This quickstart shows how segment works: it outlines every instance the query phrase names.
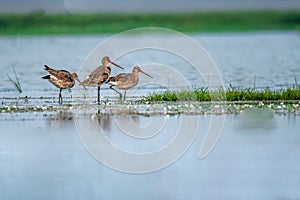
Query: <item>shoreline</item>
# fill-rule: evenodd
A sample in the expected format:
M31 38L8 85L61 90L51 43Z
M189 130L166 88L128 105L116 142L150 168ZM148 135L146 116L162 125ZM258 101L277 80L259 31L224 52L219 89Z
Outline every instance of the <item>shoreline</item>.
M268 111L271 111L275 114L292 115L300 115L300 100L294 101L239 101L231 102L221 101L223 102L215 101L209 102L189 101L167 102L151 102L139 103L132 101L121 102L113 101L106 102L102 101L101 105L97 105L97 103L71 103L60 105L41 106L21 105L2 105L0 108L0 113L38 113L61 112L70 112L76 115L96 114L99 117L103 115L141 115L145 116L168 115L178 115L182 114L187 115L218 115L239 114L248 109L264 109Z

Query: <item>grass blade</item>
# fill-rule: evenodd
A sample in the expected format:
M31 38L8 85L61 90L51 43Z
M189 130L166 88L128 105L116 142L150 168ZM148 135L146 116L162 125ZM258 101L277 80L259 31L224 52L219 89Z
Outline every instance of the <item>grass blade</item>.
M298 86L298 84L296 76L294 71L292 71L295 83L295 88L299 87Z
M15 70L13 66L12 67L15 77L15 80L14 80L8 75L7 75L10 82L12 83L16 90L20 93L22 93L22 89L19 79Z

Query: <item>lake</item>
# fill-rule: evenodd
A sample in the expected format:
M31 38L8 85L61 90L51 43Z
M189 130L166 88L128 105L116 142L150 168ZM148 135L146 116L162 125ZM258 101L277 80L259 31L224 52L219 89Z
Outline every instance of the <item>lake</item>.
M66 69L72 72L78 72L81 80L85 79L92 70L100 64L104 53L108 53L116 63L124 66L124 70L112 66L112 76L123 72L130 72L133 65L138 65L155 78L153 80L141 74L139 89L129 92L129 96L135 94L139 96L148 94L154 91L159 91L160 87L168 88L205 87L208 83L204 81L205 78L209 82L213 75L203 75L198 73L193 66L181 57L171 52L163 51L158 48L154 49L145 48L118 53L124 47L116 45L103 50L100 46L98 55L95 47L108 39L111 35L93 35L89 36L56 36L0 37L0 56L1 60L0 69L3 73L0 74L0 98L7 97L19 97L17 93L7 76L14 78L13 67L18 75L23 91L22 95L34 98L46 97L50 98L58 96L58 90L40 77L46 73L43 69L44 64L60 69ZM300 51L300 38L298 32L260 32L252 33L192 34L189 41L195 41L202 45L206 50L215 64L225 87L229 87L230 83L234 87L255 88L284 88L295 84L295 77L299 80L300 74L300 61L299 57ZM141 35L131 40L139 39L141 43L145 41L149 43L154 42L161 44L167 37ZM106 84L101 87L103 96L117 96ZM86 96L93 98L96 94L96 89L89 89ZM190 51L188 46L178 50L183 52ZM198 56L195 52L186 52L192 55L191 59ZM79 91L83 88L77 85L72 91ZM67 97L73 96L66 90L63 95Z
M88 115L90 122L103 129L103 134L115 144L129 152L150 152L169 144L176 133L176 129L183 119L193 121L197 117L198 127L195 137L187 151L171 165L153 172L136 174L122 172L113 169L98 161L87 151L79 138L72 113L8 113L0 115L0 155L1 159L0 172L1 199L100 199L200 199L243 199L247 198L264 199L295 199L299 198L300 170L299 165L300 137L299 132L300 116L272 115L264 118L259 115L249 116L244 114L227 116L221 136L213 151L204 159L199 159L199 150L210 123L212 116L155 116L151 117L139 116L130 116L131 122L143 128L143 132L132 131L131 134L139 134L147 132L148 127L152 132L151 123L159 121L165 121L164 128L151 138L143 139L125 134L125 129L120 129L118 123L124 122L128 123L128 116L102 116L96 119L94 114ZM99 145L102 145L103 141L99 141ZM87 132L92 130L86 128ZM187 134L189 129L185 129Z
M300 173L299 163L300 139L299 131L300 123L299 113L275 112L267 107L261 108L247 106L236 114L205 113L200 115L192 114L174 114L163 113L150 116L119 113L115 110L113 115L105 109L99 110L95 106L96 88L89 88L86 92L77 83L72 92L64 91L63 96L70 106L67 110L58 106L55 111L7 112L0 113L0 199L249 199L299 199ZM79 73L79 79L84 79L100 62L103 55L98 53L96 45L107 40L111 35L88 35L84 36L46 36L0 37L0 70L0 95L2 106L39 106L43 108L57 105L58 90L46 81L39 78L45 74L43 64ZM193 34L189 36L204 47L216 65L225 87L255 88L260 89L266 88L279 89L293 86L300 77L300 38L298 32L255 32L253 33L231 33ZM153 80L141 75L138 87L128 92L129 101L119 106L130 109L133 101L154 91L159 92L168 89L213 86L213 76L208 73L198 73L191 63L171 51L149 48L130 51L120 55L116 53L125 47L119 43L120 47L114 46L108 49L109 54L115 62L125 67L125 71L112 66L112 75L130 71L134 65L141 65L144 70L154 76ZM101 88L101 98L108 104L118 104L115 93L104 84ZM167 42L166 36L148 36L142 35L140 45L157 42L162 44ZM8 79L7 74L14 79L13 66L20 80L23 91L20 95ZM86 95L85 104L92 106L74 108L70 105L82 104L82 95ZM125 41L129 46L133 36L128 36ZM18 99L27 95L28 100ZM205 147L207 154L200 154ZM186 45L178 49L184 52ZM278 110L285 104L278 104ZM196 53L195 59L202 57Z

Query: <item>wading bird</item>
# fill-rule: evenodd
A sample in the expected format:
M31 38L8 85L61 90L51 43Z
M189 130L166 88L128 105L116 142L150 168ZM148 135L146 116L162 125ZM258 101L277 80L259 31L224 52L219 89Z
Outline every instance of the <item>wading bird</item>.
M107 56L106 56L102 58L102 65L97 67L96 69L91 72L87 79L81 82L81 85L86 86L98 87L98 104L100 104L100 87L108 78L111 72L110 64L112 64L122 69L124 69L124 68L111 61L109 57Z
M122 99L122 95L120 92L113 88L113 86L114 86L120 89L124 89L125 90L124 95L124 99L125 101L126 91L127 89L132 88L136 86L139 80L139 76L138 73L140 72L150 77L150 78L154 78L153 77L143 71L142 70L140 67L136 66L132 69L132 73L122 73L116 76L110 78L105 82L111 86L109 87L120 95L120 99Z
M62 89L66 89L71 88L75 85L75 80L77 80L80 84L80 81L76 73L71 73L65 70L57 70L53 69L46 65L44 65L44 70L45 70L50 74L41 77L42 79L46 79L58 88L60 89L58 101L60 105L61 104L63 103L63 99L61 94L62 90Z

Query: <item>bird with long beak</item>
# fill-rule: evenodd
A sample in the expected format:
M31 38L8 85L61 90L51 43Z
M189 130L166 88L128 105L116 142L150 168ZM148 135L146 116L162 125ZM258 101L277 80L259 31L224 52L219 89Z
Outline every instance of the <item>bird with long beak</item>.
M87 79L81 82L81 85L86 86L90 86L99 88L98 89L98 97L97 99L99 105L100 103L100 88L103 83L108 79L111 72L110 64L112 64L119 68L124 69L124 68L117 64L111 61L109 57L107 56L106 56L102 58L102 65L97 67L97 68L90 73Z
M58 101L60 105L61 104L63 103L63 99L61 94L62 90L62 89L66 89L71 88L75 85L75 80L76 80L80 83L81 83L79 79L78 80L78 75L75 73L71 73L65 70L56 70L46 65L44 65L44 70L45 70L50 74L41 77L42 79L46 79L58 88L60 89Z
M111 86L109 87L120 95L120 99L122 99L122 95L120 92L113 88L113 86L118 87L116 88L121 89L125 90L124 95L124 101L126 97L126 93L127 89L135 87L138 83L139 79L139 77L138 73L140 72L146 75L151 78L154 78L142 70L139 66L135 66L132 70L132 73L122 73L116 76L110 78L105 82Z

